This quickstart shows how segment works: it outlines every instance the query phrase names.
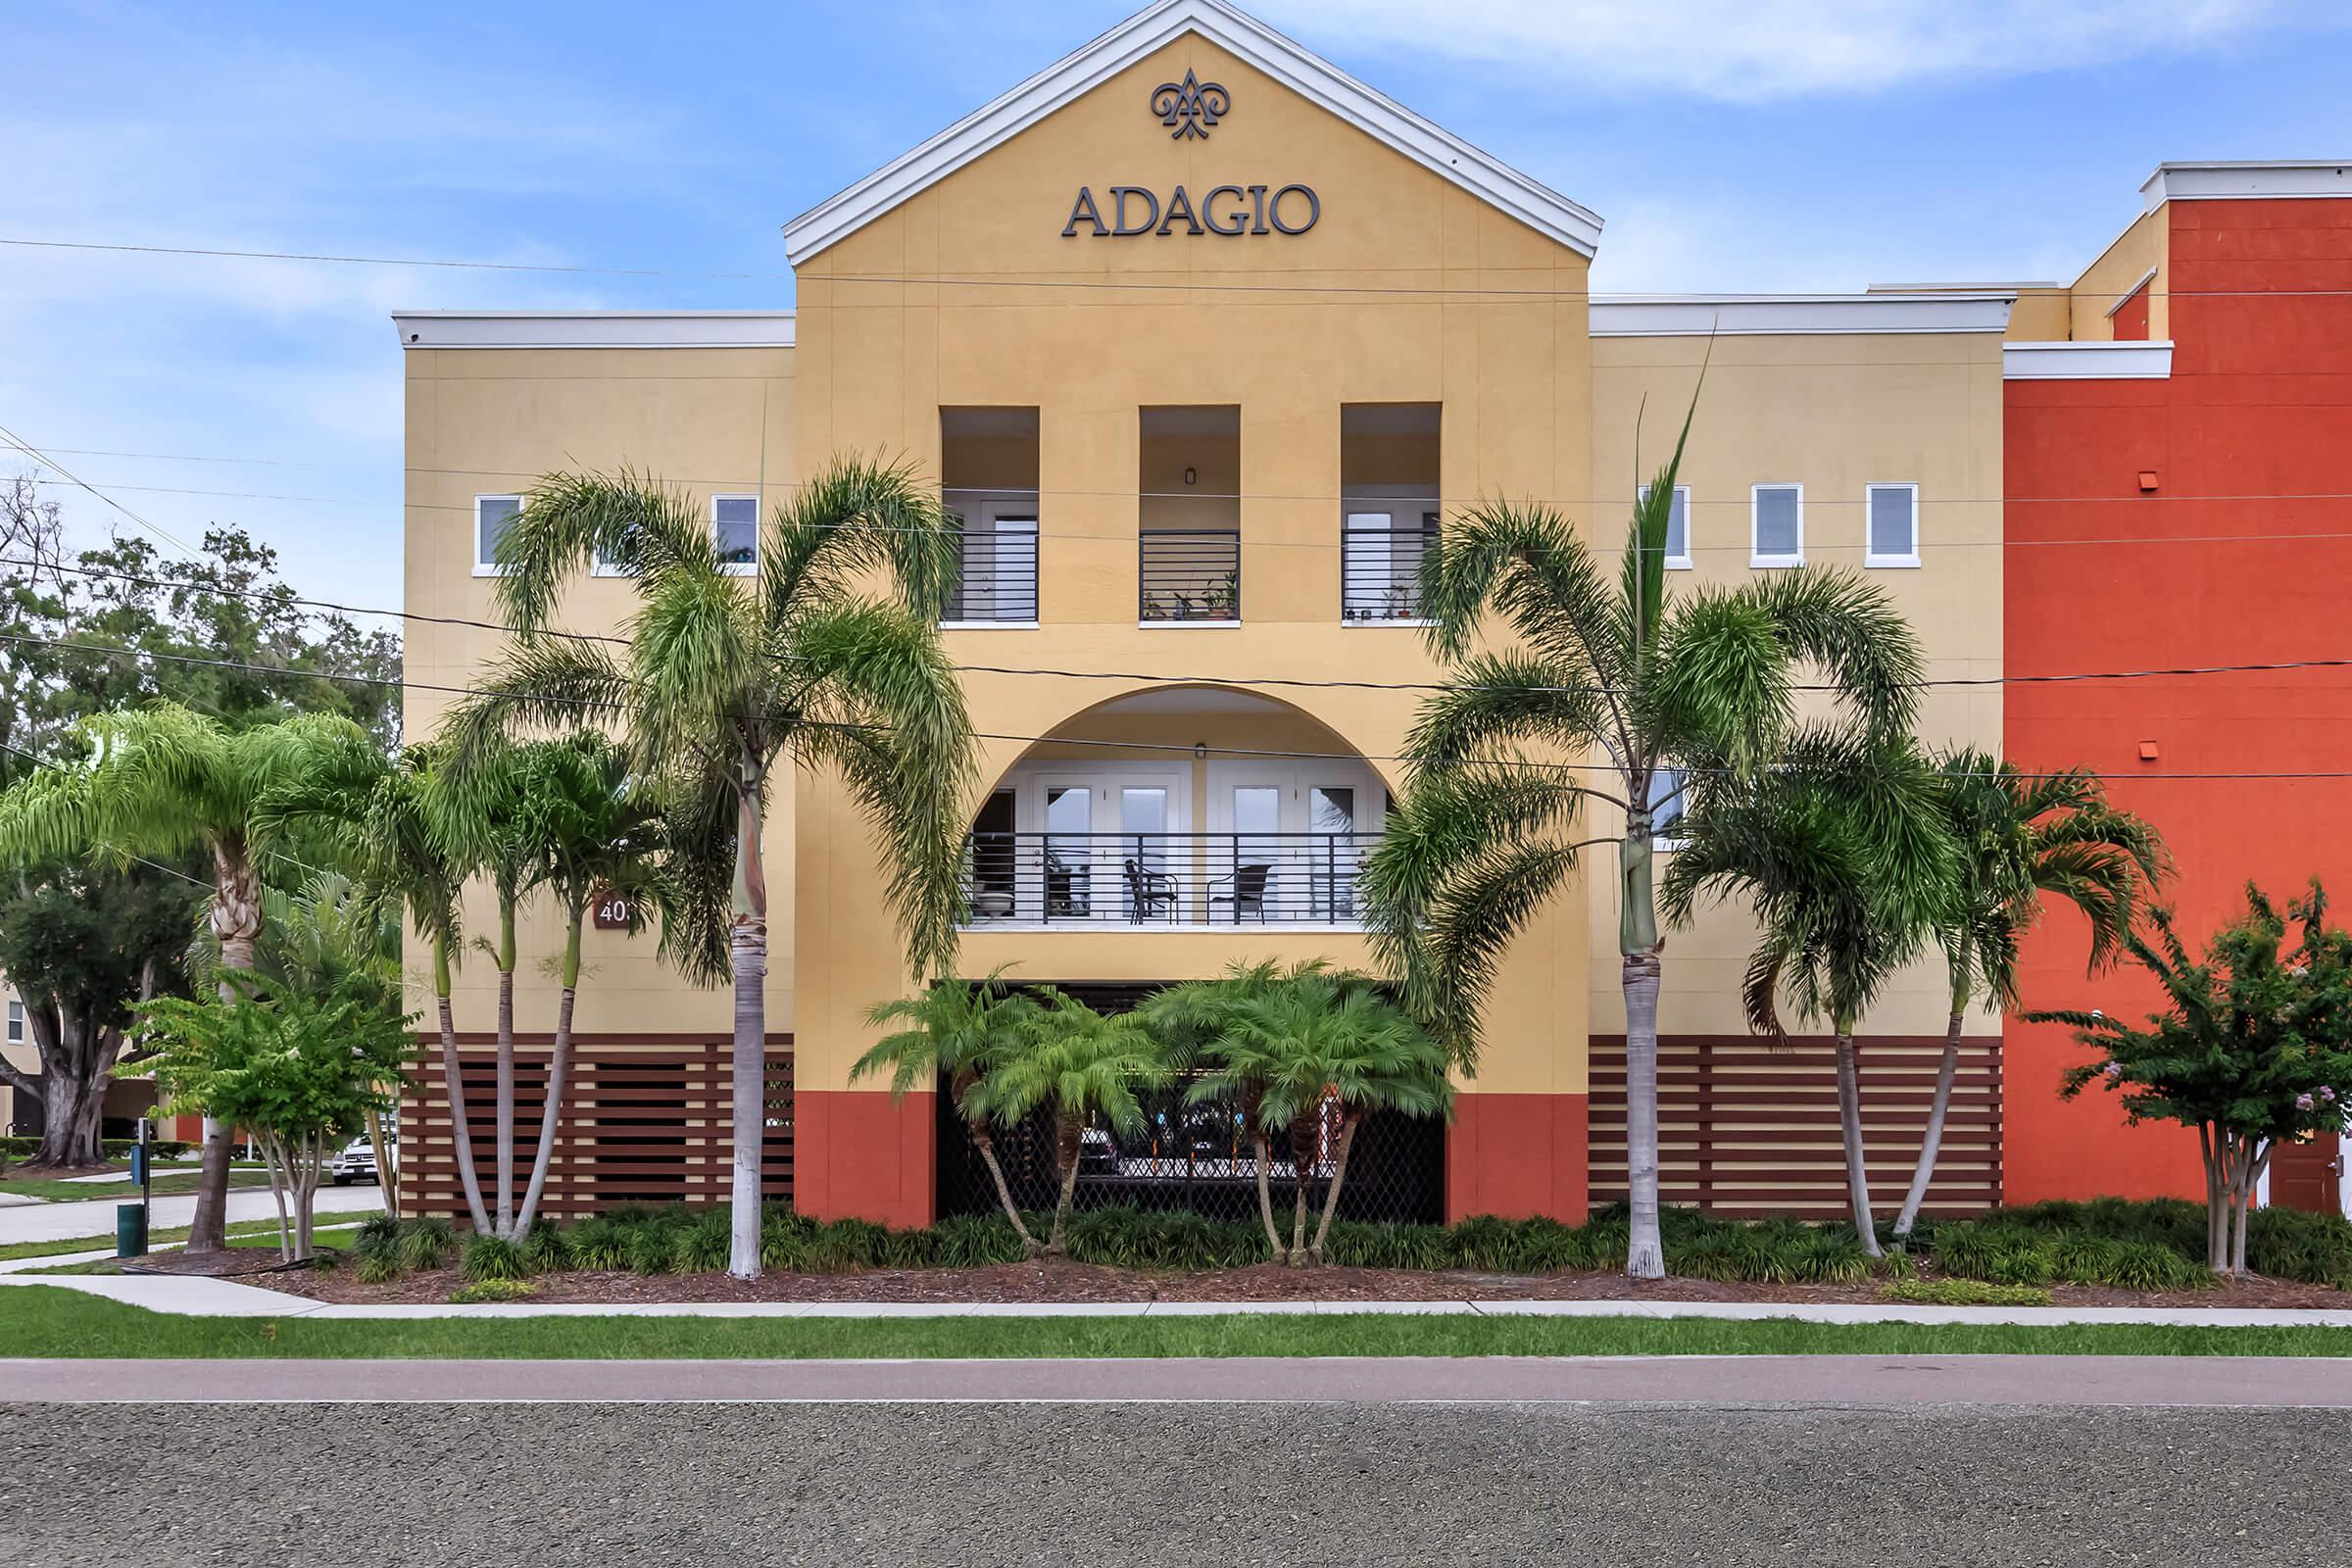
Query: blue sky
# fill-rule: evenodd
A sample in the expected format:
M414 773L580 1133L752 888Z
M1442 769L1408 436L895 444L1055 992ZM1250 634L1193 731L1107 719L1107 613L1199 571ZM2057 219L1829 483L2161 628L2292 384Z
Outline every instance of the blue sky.
M103 254L0 246L0 421L162 528L192 542L211 520L239 521L278 548L306 592L391 605L399 593L400 364L387 314L395 308L784 307L792 300L778 225L1121 18L1125 0L769 0L765 3L283 5L11 4L0 75L0 237L774 274L758 280L581 276ZM1594 285L1609 290L1843 289L1880 281L2072 276L2135 214L2138 183L2161 159L2352 156L2352 37L2337 7L2278 0L1263 0L1257 14L1394 96L1598 212L1608 221ZM89 495L56 489L83 540L129 523Z

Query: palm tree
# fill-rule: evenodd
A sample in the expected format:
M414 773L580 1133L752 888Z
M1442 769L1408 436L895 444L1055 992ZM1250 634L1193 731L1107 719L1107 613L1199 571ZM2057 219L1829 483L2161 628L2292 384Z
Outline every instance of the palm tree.
M454 1159L477 1235L492 1229L479 1186L456 1039L453 1000L454 971L464 953L460 899L474 869L470 860L453 852L437 816L450 788L440 778L450 765L449 748L434 742L410 744L387 765L379 759L374 776L361 780L356 754L340 768L271 790L262 804L260 820L270 827L300 823L323 832L358 872L370 896L399 906L430 949L429 982L434 994L445 1100L450 1107Z
M1040 1006L1032 997L1004 985L1002 966L977 982L944 978L915 996L873 1005L864 1016L869 1026L906 1025L884 1036L851 1068L852 1081L888 1068L895 1100L914 1089L934 1086L945 1075L949 1094L988 1170L1006 1216L1030 1255L1041 1250L1012 1197L996 1151L983 1079L1020 1051L1037 1026Z
M1962 749L1942 759L1940 803L1947 827L1958 846L1953 892L1938 935L1948 962L1951 1010L1930 1116L1915 1170L1892 1232L1898 1246L1910 1236L1935 1171L1956 1073L1964 1016L1977 996L1995 1016L2018 1005L2017 963L2021 939L2038 917L2045 893L2071 903L2087 920L2090 944L2087 970L2093 974L2114 962L2132 927L2134 915L2170 869L2160 836L2144 819L2109 805L2101 779L2087 769L2070 768L2037 775L2022 773L1991 753Z
M1908 738L1816 725L1794 736L1777 766L1744 785L1700 784L1683 825L1684 845L1668 868L1661 897L1673 921L1688 921L1700 896L1744 892L1752 901L1761 934L1742 996L1751 1029L1784 1040L1779 999L1786 990L1801 1018L1829 1020L1835 1039L1839 1115L1853 1220L1866 1251L1880 1254L1867 1181L1854 1037L1863 1015L1897 970L1922 951L1942 924L1958 854L1936 806L1941 780Z
M564 948L556 969L561 991L535 1152L527 1186L506 1234L513 1240L530 1232L549 1176L571 1051L575 1005L580 983L583 929L598 898L619 900L627 930L641 929L646 902L663 900L662 864L669 845L667 805L656 783L634 772L625 750L604 734L582 730L563 740L519 748L528 839L538 857L528 884L552 895L564 920Z
M1136 1009L1175 1063L1188 1063L1212 1054L1231 1028L1236 1010L1293 979L1327 969L1324 960L1306 960L1286 971L1272 959L1250 964L1236 959L1222 978L1178 983L1152 994ZM1262 1116L1267 1083L1260 1077L1227 1061L1222 1092L1234 1102L1252 1148L1259 1211L1273 1259L1281 1260L1288 1255L1274 1219L1270 1184L1271 1154L1270 1128Z
M169 702L93 716L76 727L83 762L36 770L12 788L0 816L0 857L33 859L106 854L122 859L209 852L215 870L209 922L224 970L251 971L264 922L262 865L268 832L257 819L259 804L270 791L321 777L368 746L365 732L347 719L312 713L239 730ZM186 1248L193 1254L222 1250L229 1168L229 1128L208 1117L196 1207ZM223 1001L234 995L224 978Z
M1470 509L1422 560L1421 592L1432 646L1450 671L1447 689L1425 702L1409 739L1405 799L1368 863L1366 889L1376 953L1401 987L1402 1001L1467 1070L1475 1067L1480 1017L1503 950L1592 846L1614 846L1626 1021L1629 1275L1655 1278L1665 1271L1658 1226L1657 1013L1662 958L1652 873L1658 818L1697 776L1750 779L1776 759L1793 727L1802 673L1820 671L1844 714L1877 733L1908 728L1922 669L1918 644L1884 593L1848 572L1807 567L1763 573L1742 586L1666 594L1664 562L1673 492L1690 423L1688 415L1674 452L1638 503L1617 581L1611 582L1568 516L1544 506L1492 502ZM1623 828L1578 839L1577 825L1588 801L1622 814ZM1578 782L1571 769L1594 757L1607 788Z
M1174 1076L1163 1050L1136 1013L1104 1015L1053 987L1040 987L1038 1009L1028 1020L1017 1050L975 1083L967 1098L982 1115L1009 1128L1043 1107L1054 1115L1060 1187L1046 1253L1064 1255L1067 1222L1073 1203L1086 1128L1101 1119L1116 1132L1139 1135L1149 1126L1139 1092L1165 1087Z
M907 467L846 460L814 475L772 513L760 542L759 576L747 585L722 558L704 511L685 493L637 476L551 475L534 488L500 543L498 596L516 638L456 718L462 749L522 724L567 729L587 714L624 725L631 759L646 772L678 781L681 818L714 828L700 839L706 851L723 850L724 878L710 861L676 880L664 943L698 980L733 979L733 1275L751 1279L760 1273L760 1168L765 1098L766 890L760 840L769 775L779 755L837 768L884 846L884 888L915 975L950 969L962 908L960 851L975 763L962 691L938 640L936 622L958 564L958 532ZM640 598L620 648L548 628L564 585L600 561L635 577ZM879 579L896 601L861 590Z
M1195 1103L1253 1088L1257 1099L1253 1129L1263 1170L1266 1132L1289 1126L1295 1180L1293 1229L1287 1252L1274 1236L1261 1179L1261 1207L1278 1259L1320 1264L1343 1187L1354 1137L1368 1113L1385 1108L1426 1116L1449 1111L1452 1095L1446 1051L1362 977L1316 970L1292 976L1233 1004L1209 1052L1213 1065L1187 1093ZM1339 1129L1321 1214L1310 1246L1305 1235L1310 1169L1329 1105L1339 1109Z

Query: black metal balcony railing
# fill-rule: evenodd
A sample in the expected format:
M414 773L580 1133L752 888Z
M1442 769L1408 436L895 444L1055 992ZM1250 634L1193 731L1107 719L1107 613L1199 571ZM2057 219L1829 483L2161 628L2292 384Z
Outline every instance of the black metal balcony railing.
M1423 615L1418 578L1424 555L1438 543L1436 528L1387 529L1349 529L1344 531L1343 571L1343 618L1351 621L1411 620Z
M1231 621L1240 619L1240 533L1238 528L1207 530L1152 530L1141 533L1139 555L1139 618L1145 621Z
M1033 529L969 530L961 536L958 577L943 617L949 621L991 621L1029 622L1038 619L1039 536Z
M1361 920L1358 885L1362 864L1378 835L1350 833L1085 834L1048 832L973 833L967 841L965 870L972 924L1212 926L1260 924L1353 925Z

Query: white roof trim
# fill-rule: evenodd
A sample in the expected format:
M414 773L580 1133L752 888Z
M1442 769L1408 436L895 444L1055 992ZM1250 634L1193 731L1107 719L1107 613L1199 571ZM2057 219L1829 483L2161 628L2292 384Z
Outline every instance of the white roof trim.
M2003 379L2162 379L2170 377L2174 344L2166 340L2145 341L2104 341L2009 342L2003 345Z
M1595 296L1591 307L1591 334L1595 337L1649 336L1829 335L1950 333L2000 333L2006 331L2015 292L2003 290L1985 292L1785 295L1635 295Z
M1404 155L1563 245L1591 257L1603 225L1593 213L1481 152L1221 0L1156 0L1153 4L869 175L784 224L788 259L795 268L855 230L1009 139L1187 31L1194 31Z
M2159 268L2151 267L2126 290L2117 296L2103 314L2111 318L2152 282L2158 274Z
M2331 161L2318 160L2170 162L2160 165L2141 187L2145 209L2152 212L2169 199L2274 199L2352 197L2352 159Z
M454 312L396 313L393 318L404 349L692 348L791 347L796 340L795 313L771 311Z

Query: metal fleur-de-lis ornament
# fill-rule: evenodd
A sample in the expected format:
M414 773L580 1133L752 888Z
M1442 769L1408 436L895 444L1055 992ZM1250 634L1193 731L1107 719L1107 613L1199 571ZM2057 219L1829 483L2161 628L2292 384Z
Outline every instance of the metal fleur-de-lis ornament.
M1171 139L1207 139L1208 128L1230 110L1230 95L1222 83L1200 83L1190 68L1181 82L1164 82L1153 90L1151 107L1171 129Z

